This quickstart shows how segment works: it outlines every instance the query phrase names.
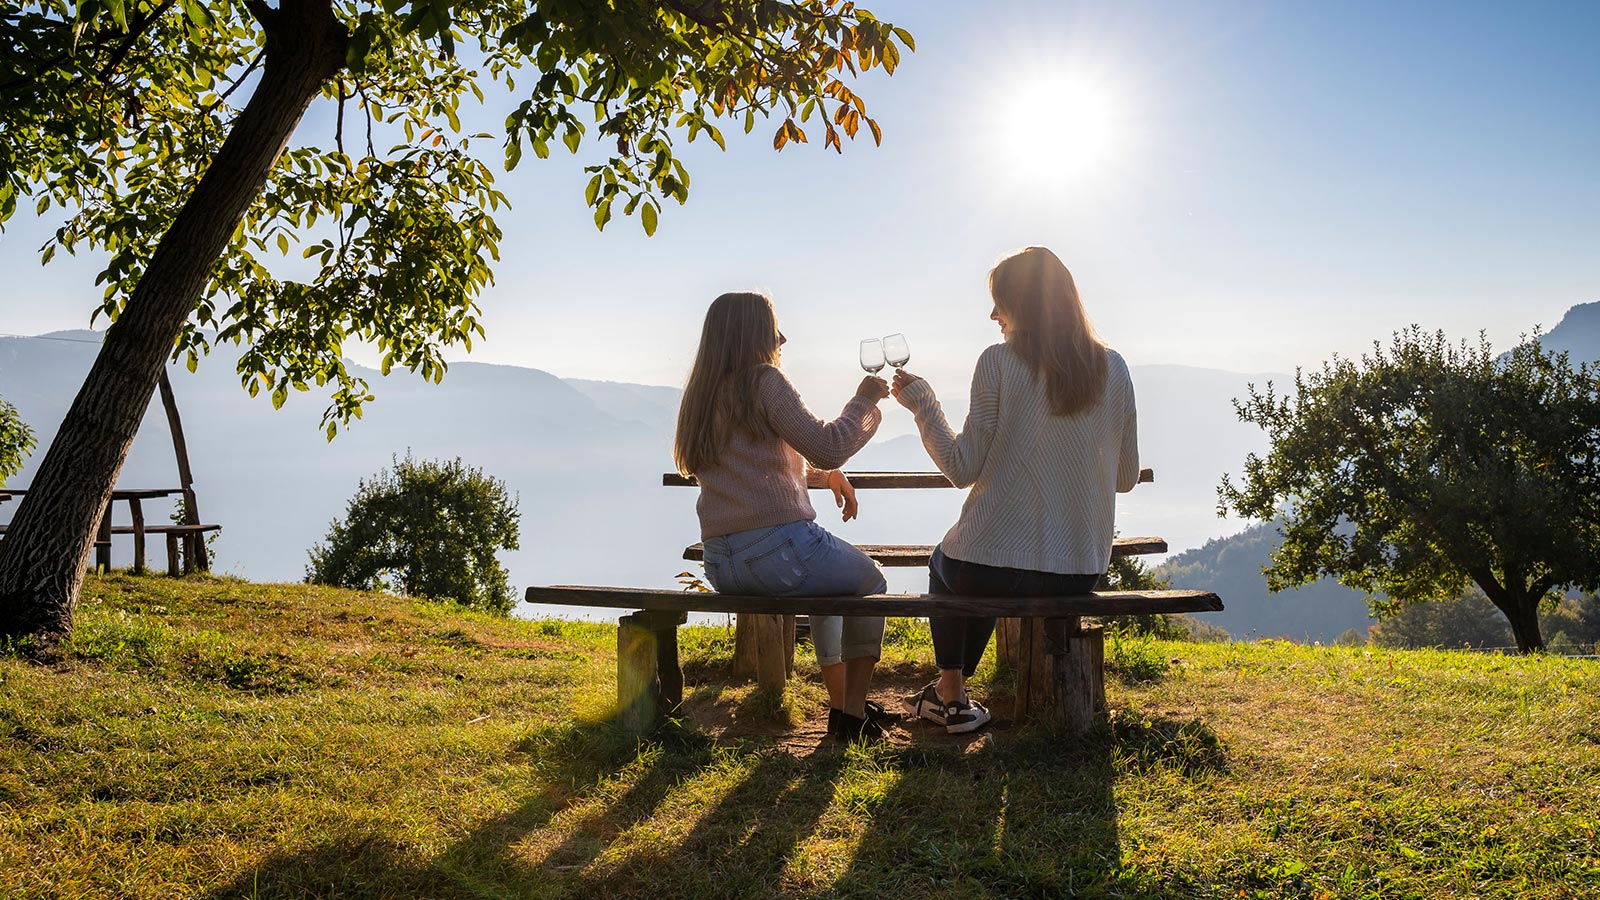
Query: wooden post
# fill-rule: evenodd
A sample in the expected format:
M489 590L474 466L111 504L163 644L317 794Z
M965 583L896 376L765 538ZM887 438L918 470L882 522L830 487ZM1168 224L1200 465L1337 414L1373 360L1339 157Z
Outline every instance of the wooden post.
M158 382L159 391L172 435L184 502L185 515L183 524L201 525L193 483L193 479L180 418L171 384L163 366ZM203 571L209 571L209 562L203 533L196 532L183 538L186 551L186 570L191 567Z
M757 627L754 622L754 614L739 613L735 620L735 643L733 663L733 676L737 679L753 680L757 677L758 669Z
M687 621L687 612L650 611L642 614L649 618L656 643L656 665L655 670L660 711L666 715L674 715L683 703L683 675L678 655L678 639L677 628Z
M166 533L166 540L168 567L168 576L177 577L181 575L180 563L179 536L174 533Z
M1008 672L1014 676L1019 671L1018 662L1019 645L1021 637L1021 619L1014 617L999 617L996 622L995 639L996 665L999 671Z
M111 545L112 503L108 500L97 529L97 535L95 543L97 569L109 574L111 567Z
M1082 626L1079 617L1048 618L1020 618L1013 637L1007 639L1016 649L1016 693L1015 718L1022 722L1047 719L1058 719L1074 734L1085 734L1099 725L1105 712L1103 629L1099 625Z
M762 689L781 696L786 683L787 673L785 654L783 615L754 615L750 617L756 625L757 669L757 684Z
M140 574L144 573L146 566L146 537L144 529L144 518L142 512L142 504L139 498L135 497L129 500L133 531L134 565L134 572Z
M656 635L646 612L622 616L619 621L617 658L618 668L618 725L627 732L645 735L655 730L660 720L657 678L658 652Z
M1069 619L1046 619L1046 631L1052 671L1052 692L1054 696L1054 713L1072 734L1086 734L1100 726L1106 711L1104 676L1104 633L1101 625L1079 626L1078 620L1074 617Z
M794 672L797 623L795 615L783 615L783 633L785 668L786 676L793 677Z

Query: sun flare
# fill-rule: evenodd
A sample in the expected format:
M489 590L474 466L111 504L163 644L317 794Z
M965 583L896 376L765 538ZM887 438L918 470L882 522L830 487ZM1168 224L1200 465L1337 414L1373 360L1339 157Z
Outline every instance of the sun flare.
M1081 77L1066 75L1031 76L1018 82L1005 102L997 109L998 120L992 133L997 137L999 159L1012 174L1037 182L1069 182L1102 174L1118 146L1117 110L1114 94L1102 84Z

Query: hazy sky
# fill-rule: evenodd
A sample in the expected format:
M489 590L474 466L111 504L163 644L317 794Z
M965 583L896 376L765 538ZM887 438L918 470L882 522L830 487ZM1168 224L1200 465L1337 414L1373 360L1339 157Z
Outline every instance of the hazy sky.
M915 34L918 48L891 79L876 73L857 85L885 130L882 148L858 140L840 157L813 144L772 152L769 125L744 138L730 123L728 153L702 140L684 150L693 181L689 206L666 208L654 239L626 218L597 233L582 202L584 156L530 160L500 182L512 200L497 283L482 300L489 335L470 358L538 367L560 375L679 385L691 359L705 305L722 290L761 288L773 295L788 342L784 361L819 411L837 407L855 381L857 340L901 330L914 348L911 367L961 396L978 351L999 336L987 318L986 271L1002 253L1034 242L1054 248L1073 270L1097 328L1133 363L1181 363L1250 372L1282 371L1354 351L1412 321L1464 335L1482 328L1499 345L1600 293L1600 3L1105 3L869 1L866 5ZM25 334L85 326L95 297L95 260L60 260L41 270L34 251L57 221L33 222L21 213L0 242L8 286L0 300L0 331ZM302 127L332 131L324 108Z

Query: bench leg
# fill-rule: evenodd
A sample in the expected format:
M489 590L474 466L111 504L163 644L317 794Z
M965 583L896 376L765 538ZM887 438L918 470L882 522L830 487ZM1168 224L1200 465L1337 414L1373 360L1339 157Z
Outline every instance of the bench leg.
M168 573L172 578L181 576L180 565L179 538L177 534L169 533L166 537L166 544L168 564Z
M144 528L144 520L141 501L136 497L129 501L133 532L134 572L138 574L143 574L146 567L146 538Z
M653 733L666 716L674 712L682 703L683 681L677 650L677 626L686 620L685 613L641 611L620 618L618 633L618 725L626 731L636 734Z
M625 731L636 734L646 734L655 730L660 720L661 712L657 705L656 670L658 659L655 634L641 613L622 616L619 621L617 658L618 664L618 724Z
M757 624L757 682L760 689L781 695L785 687L792 657L788 650L790 646L785 639L784 615L756 615L751 617Z
M95 543L96 565L104 574L109 574L111 569L111 549L112 505L108 501L97 529L97 537Z
M779 690L787 678L793 675L796 638L796 615L766 615L743 613L736 617L733 674L734 679L756 680L763 687L771 688L775 683ZM769 666L781 664L783 677L775 679L777 673ZM767 662L769 657L777 663Z
M755 622L756 614L736 614L735 625L735 642L733 664L733 678L741 680L754 680L758 674L758 633L759 627Z
M1077 617L1062 619L1049 619L1044 621L1045 642L1049 660L1053 714L1071 734L1085 735L1101 726L1106 713L1104 674L1104 633L1101 625L1080 625Z
M795 650L797 639L797 617L793 615L783 615L783 653L785 661L785 671L787 677L794 677Z

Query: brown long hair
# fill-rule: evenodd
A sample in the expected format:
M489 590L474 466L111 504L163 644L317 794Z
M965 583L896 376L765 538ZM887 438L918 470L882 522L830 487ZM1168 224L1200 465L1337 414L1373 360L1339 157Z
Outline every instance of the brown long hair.
M673 449L674 461L680 473L688 476L716 464L720 453L737 430L757 439L771 433L759 400L757 382L765 366L777 366L779 337L771 299L759 293L737 292L723 294L713 301L706 315L698 351L681 399Z
M1036 375L1043 376L1050 405L1054 415L1070 416L1091 406L1102 397L1107 370L1106 345L1098 338L1086 315L1071 273L1052 251L1034 245L1003 259L990 273L989 288L996 307L1013 321L1008 343Z

